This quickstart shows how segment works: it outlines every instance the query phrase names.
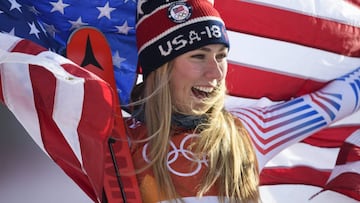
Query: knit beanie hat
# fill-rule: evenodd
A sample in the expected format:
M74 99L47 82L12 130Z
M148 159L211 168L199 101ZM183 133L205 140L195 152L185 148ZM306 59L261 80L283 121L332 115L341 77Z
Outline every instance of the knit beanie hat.
M139 64L140 65L145 78L153 71L178 56L185 53L199 48L206 45L213 44L223 44L229 48L229 41L226 32L225 25L219 14L212 4L209 0L138 0L136 32Z

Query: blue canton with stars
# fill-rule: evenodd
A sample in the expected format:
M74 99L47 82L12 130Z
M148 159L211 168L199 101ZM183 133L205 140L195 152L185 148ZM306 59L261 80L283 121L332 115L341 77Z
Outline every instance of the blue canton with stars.
M122 104L127 104L130 100L130 93L136 79L137 54L135 34L136 8L136 0L98 0L96 1L90 0L0 0L0 31L6 33L31 40L61 55L65 55L66 49L66 44L71 33L78 28L84 26L92 26L97 28L103 32L109 43L112 51L112 58L114 66L114 73L120 99Z

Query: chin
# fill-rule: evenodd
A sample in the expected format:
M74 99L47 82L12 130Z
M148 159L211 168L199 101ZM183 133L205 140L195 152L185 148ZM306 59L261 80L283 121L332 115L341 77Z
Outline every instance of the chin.
M211 107L210 107L204 103L199 103L194 105L193 106L192 110L195 114L199 115L207 113Z

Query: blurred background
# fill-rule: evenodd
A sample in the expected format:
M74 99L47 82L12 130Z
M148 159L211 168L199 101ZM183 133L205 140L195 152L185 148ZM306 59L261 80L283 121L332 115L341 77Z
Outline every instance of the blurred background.
M27 133L8 109L4 105L0 104L0 180L0 203L20 203L24 202L31 203L88 203L92 202L82 190L41 150Z

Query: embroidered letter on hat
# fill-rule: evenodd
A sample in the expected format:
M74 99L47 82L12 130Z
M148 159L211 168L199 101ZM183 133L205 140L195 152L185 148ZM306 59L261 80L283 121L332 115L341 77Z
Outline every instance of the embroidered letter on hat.
M159 49L162 56L166 56L170 54L173 50L173 46L171 45L175 45L175 50L178 50L186 46L187 42L185 39L181 39L185 36L182 35L180 35L176 37L170 42L171 41L167 41L167 51L164 50L162 45L159 45Z
M206 25L203 27L193 27L193 29L189 30L187 35L183 35L183 34L178 35L172 39L165 41L161 44L161 41L157 42L159 43L158 48L162 56L166 56L170 55L173 51L182 49L183 48L188 44L192 45L203 40L211 40L212 38L216 39L220 39L223 37L222 28L218 25L214 24L212 25Z

